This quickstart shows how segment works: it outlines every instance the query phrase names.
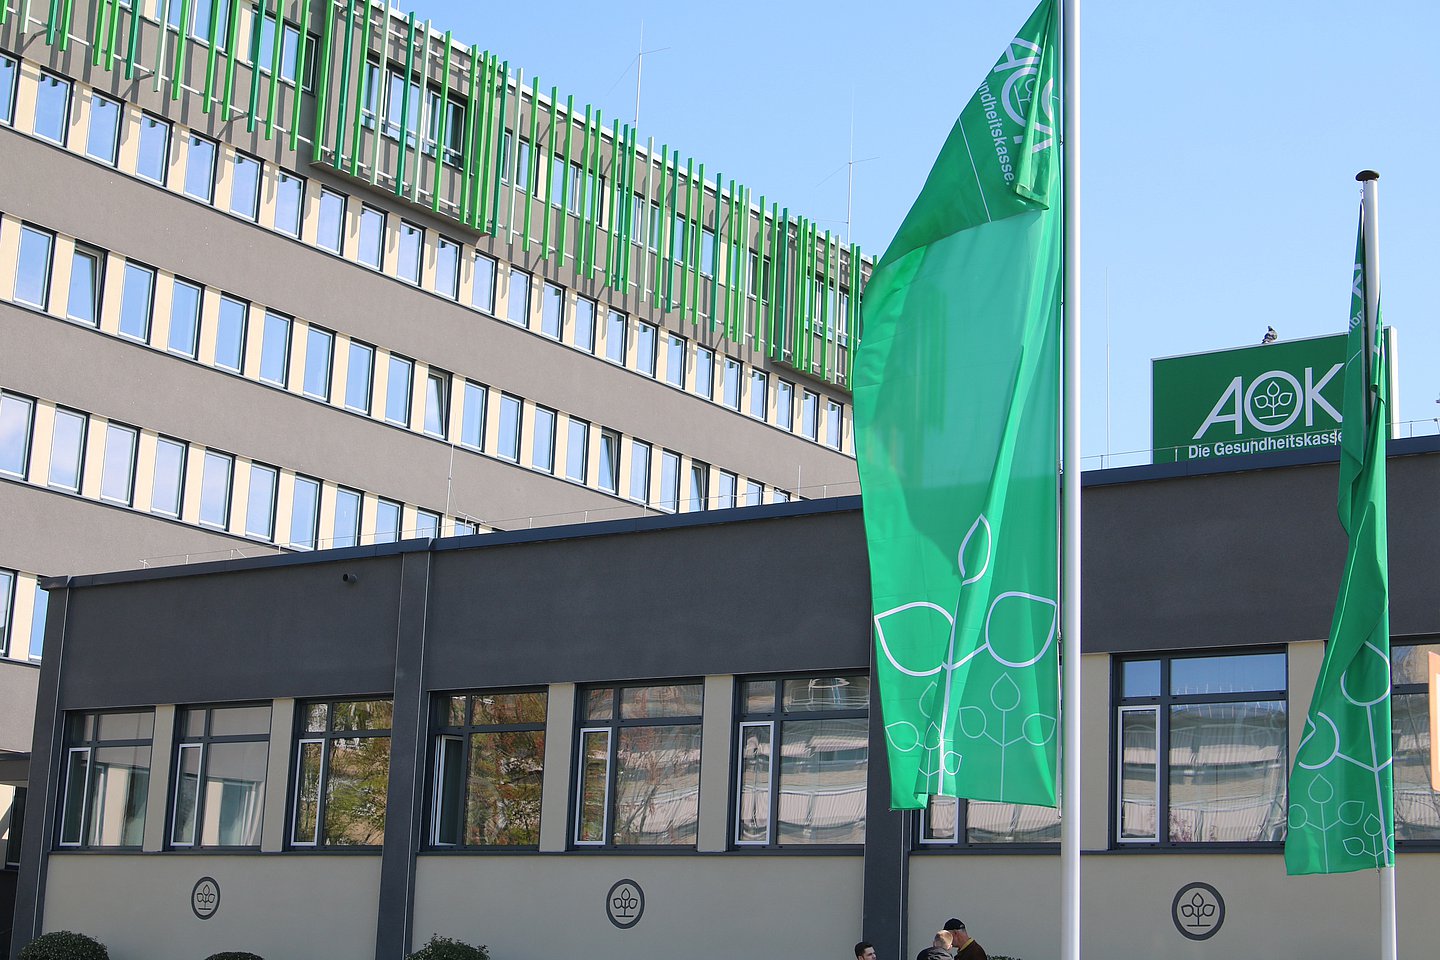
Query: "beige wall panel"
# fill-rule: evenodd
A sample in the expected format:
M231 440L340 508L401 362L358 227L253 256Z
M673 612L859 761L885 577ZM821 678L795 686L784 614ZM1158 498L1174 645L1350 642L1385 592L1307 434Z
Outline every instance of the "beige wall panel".
M488 945L492 957L521 960L578 955L591 960L626 960L668 956L678 951L695 956L847 958L860 935L862 857L762 857L614 856L580 854L563 857L420 856L417 867L414 928L417 947L433 933ZM606 892L620 879L635 880L646 894L640 922L626 930L613 926L605 913ZM722 930L702 933L705 918L718 918Z
M171 772L171 759L174 755L174 744L176 707L172 704L155 705L150 775L148 787L147 805L142 844L145 852L159 852L166 844L168 828L168 802Z
M111 960L192 960L222 951L248 951L273 958L366 958L374 955L380 856L173 856L113 856L53 855L50 860L43 930L81 930L107 944ZM191 892L202 876L215 879L222 895L214 916L202 921L191 910Z
M1082 730L1081 774L1083 793L1081 824L1081 848L1087 850L1104 848L1108 842L1109 807L1111 767L1110 682L1111 657L1105 654L1090 654L1082 657Z
M576 685L572 683L558 683L549 685L547 696L547 730L543 774L540 849L551 852L563 852L567 847L569 823L569 773L573 744L573 739Z

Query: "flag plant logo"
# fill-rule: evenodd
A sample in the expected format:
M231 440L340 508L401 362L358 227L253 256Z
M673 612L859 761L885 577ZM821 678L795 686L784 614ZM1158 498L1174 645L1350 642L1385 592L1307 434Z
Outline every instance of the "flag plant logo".
M1339 443L1343 419L1341 399L1346 355L1346 334L1342 334L1153 360L1152 365L1152 445L1155 464L1284 450L1332 446Z

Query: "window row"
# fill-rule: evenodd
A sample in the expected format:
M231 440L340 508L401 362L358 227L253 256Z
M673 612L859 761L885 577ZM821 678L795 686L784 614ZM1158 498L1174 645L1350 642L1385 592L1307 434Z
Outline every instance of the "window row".
M408 538L474 534L482 531L475 522L403 503L133 426L13 393L0 391L0 475L264 542L300 550L391 542Z
M267 191L265 162L198 134L177 129L169 120L136 110L128 126L124 104L93 92L86 95L86 156L113 167L122 164L121 141L136 139L134 154L123 161L136 175L414 285L542 333L650 376L691 392L836 449L848 448L842 403L805 389L798 399L792 384L787 399L778 383L772 399L765 388L766 372L721 355L719 368L714 350L698 347L688 378L684 364L668 363L677 347L684 353L685 340L641 321L632 334L609 337L616 324L627 325L626 315L586 299L566 310L551 305L553 284L531 291L532 277L520 271L503 271L495 259L419 224L272 165ZM34 134L64 144L72 95L70 81L41 71L39 103L47 104L44 124L38 105ZM17 63L0 55L0 99L8 82L13 103ZM432 90L426 100L436 100L425 121L435 135L440 96ZM398 99L403 83L397 74L383 90ZM370 76L371 114L379 79ZM413 129L420 115L412 109L409 122ZM541 311L531 317L535 299L541 300ZM524 278L523 292L510 281ZM497 313L497 293L506 309ZM0 119L13 123L13 117L0 112ZM606 320L595 329L602 309ZM663 359L665 373L656 372Z
M23 661L39 661L42 657L48 605L48 594L38 586L38 576L10 569L0 568L0 657Z
M764 484L724 470L697 461L688 461L684 497L682 501L680 455L630 437L627 481L620 461L623 441L620 435L575 418L386 350L85 245L27 223L0 219L0 235L18 228L17 263L12 295L15 301L154 348L442 440L454 440L460 446L666 510L723 508L765 503ZM802 410L814 412L817 396L806 390ZM770 502L784 502L789 494L772 488ZM783 396L790 397L790 385L781 380Z

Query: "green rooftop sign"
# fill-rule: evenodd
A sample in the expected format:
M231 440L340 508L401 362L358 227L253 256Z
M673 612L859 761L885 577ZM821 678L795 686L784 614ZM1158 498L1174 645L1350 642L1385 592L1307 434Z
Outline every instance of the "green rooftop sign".
M1346 343L1346 334L1333 335L1153 360L1152 425L1153 462L1163 463L1334 445L1339 443Z

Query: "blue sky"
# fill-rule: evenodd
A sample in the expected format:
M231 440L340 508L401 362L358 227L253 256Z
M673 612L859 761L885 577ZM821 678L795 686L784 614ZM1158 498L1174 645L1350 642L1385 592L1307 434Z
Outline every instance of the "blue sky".
M1440 4L1391 0L1382 3L1209 0L1187 4L1142 0L1089 1L1083 19L1083 157L1084 455L1148 450L1151 358L1257 342L1269 324L1286 340L1344 330L1359 196L1354 174L1367 166L1380 172L1383 308L1400 337L1400 417L1433 434L1440 411L1440 255L1440 195L1431 182L1440 133L1432 100L1440 83L1440 61L1430 49L1440 30ZM422 0L414 8L441 30L496 52L552 86L627 122L635 112L635 55L645 34L639 132L742 182L832 229L844 231L852 121L856 165L852 237L878 257L907 212L961 106L1034 5L1027 0L974 3L732 2L696 5L625 0L540 5ZM1106 417L1107 300L1110 416Z

